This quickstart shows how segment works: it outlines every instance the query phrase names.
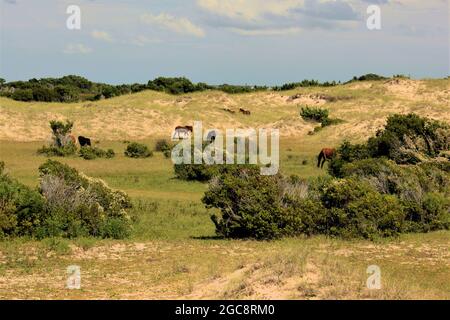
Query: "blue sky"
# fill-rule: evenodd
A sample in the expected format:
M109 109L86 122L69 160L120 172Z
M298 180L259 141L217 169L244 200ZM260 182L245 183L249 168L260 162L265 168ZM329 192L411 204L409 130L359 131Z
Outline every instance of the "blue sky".
M372 72L386 75L406 74L416 78L449 76L449 0L186 0L0 0L1 15L0 62L0 76L9 81L77 74L95 81L118 83L146 82L158 76L185 76L196 82L271 85L311 78L322 80L349 80L352 76ZM381 9L381 30L367 30L367 6L377 4ZM81 7L81 30L68 30L66 8L72 4Z

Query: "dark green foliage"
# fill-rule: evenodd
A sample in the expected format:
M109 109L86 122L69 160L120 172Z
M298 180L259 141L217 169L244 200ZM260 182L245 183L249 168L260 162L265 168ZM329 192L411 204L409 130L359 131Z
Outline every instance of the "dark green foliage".
M247 93L253 92L264 91L268 90L268 87L264 86L249 86L235 85L223 84L218 86L215 88L226 93L232 94Z
M300 113L301 117L305 120L311 120L319 122L321 122L326 119L328 119L329 113L330 112L326 109L321 109L323 108L304 106L306 107L302 107Z
M44 146L38 150L38 154L43 154L47 156L58 156L62 157L74 155L77 151L76 146L73 142L70 136L73 126L73 122L67 120L65 123L61 121L56 121L52 120L50 123L50 127L52 131L52 135L53 143L48 146Z
M11 178L4 172L4 163L0 161L0 238L7 236L15 236L32 235L35 229L42 221L44 214L44 198L36 191L31 189Z
M130 221L115 217L105 219L100 226L100 236L104 238L123 239L129 237L131 232L131 228Z
M133 84L111 85L102 83L94 83L82 77L70 75L59 78L53 78L31 79L27 81L18 81L1 84L2 90L0 94L11 98L15 100L24 101L67 102L73 102L89 100L94 101L147 90L152 90L164 92L171 94L183 94L215 89L231 94L256 92L269 90L268 86L244 85L232 85L228 84L216 85L211 85L201 82L196 84L184 77L159 77L144 84L135 83ZM338 85L335 81L321 83L315 80L303 80L302 82L285 84L286 85L273 87L272 90L277 91L293 89L297 87L304 87L317 86L326 87Z
M131 226L129 217L126 210L131 208L131 201L125 193L111 189L101 180L91 178L79 173L75 169L55 161L49 160L39 168L40 176L40 186L39 191L33 190L8 177L4 172L4 164L0 162L0 237L11 236L30 236L39 238L50 237L61 237L94 236L121 238L129 235Z
M450 129L447 124L421 117L415 114L402 115L396 114L389 117L386 125L384 129L377 132L376 136L368 139L367 143L358 145L353 145L346 141L338 148L336 157L331 162L329 166L329 173L336 177L343 177L341 170L344 164L371 157L376 158L385 157L394 161L399 164L417 164L439 156L441 152L450 150Z
M199 88L188 79L183 77L175 78L160 77L155 79L148 82L147 87L152 90L160 91L164 91L168 93L175 94L189 93L192 92L199 91Z
M160 139L156 141L155 146L155 151L160 152L164 152L171 149L171 144L165 139Z
M39 149L37 151L38 154L41 154L46 156L49 157L55 156L60 157L66 157L75 155L76 151L77 151L76 146L72 144L73 145L62 146L64 147L48 146L43 146Z
M358 149L364 149L363 145L353 146L347 143L342 149L345 160L352 159L352 162L344 162L340 169L341 179L327 177L304 181L296 177L284 178L280 176L261 176L259 170L235 166L222 169L218 175L212 179L203 200L207 207L220 209L221 216L212 216L218 234L225 237L268 239L283 236L322 234L347 238L357 238L374 239L393 236L408 232L425 232L450 228L450 164L446 162L430 162L407 166L401 166L390 160L383 158L361 158Z
M209 190L205 194L202 200L209 209L213 207L221 210L222 216L220 217L213 215L212 219L216 226L217 233L225 237L238 238L245 238L268 239L278 237L282 235L280 227L283 222L279 196L281 192L281 186L278 176L261 176L258 167L244 167L232 166L226 168L221 175L211 182Z
M316 121L321 123L321 126L315 127L313 132L309 133L312 134L317 133L325 127L328 126L340 124L344 121L340 119L337 119L329 118L329 110L316 107L312 107L306 106L305 107L301 107L301 109L300 114L303 119L309 121L309 120Z
M181 180L207 182L216 175L220 173L222 166L218 165L208 165L203 163L201 164L174 164L174 172L176 177Z
M46 200L46 218L36 231L37 237L51 237L55 236L70 237L85 236L87 235L118 238L129 234L130 222L126 210L131 208L131 201L125 193L110 188L101 180L88 177L80 173L75 169L53 160L49 160L39 168L41 182L40 190Z
M278 86L271 88L275 91L283 91L290 90L294 89L298 87L327 87L336 86L338 83L334 81L321 83L319 81L315 80L306 80L306 79L300 82L291 83L287 83L281 86Z
M357 81L373 81L384 80L388 79L386 77L371 73L360 76L361 77L354 76L352 80L348 81L350 82Z
M112 86L107 84L97 83L92 82L82 77L71 75L60 78L53 78L31 79L28 81L20 81L5 83L1 86L7 89L2 91L2 94L15 100L26 101L61 102L76 102L82 100L97 100L103 98L109 98L134 92L138 92L147 89L146 85L137 84Z
M146 145L135 142L129 143L125 151L125 156L133 158L147 158L153 156L153 154Z
M416 163L421 161L421 155L432 157L436 157L443 150L449 150L450 146L450 130L448 125L413 114L404 115L396 114L389 117L386 125L383 131L379 131L375 137L369 139L368 143L368 147L373 157L385 156L394 160L398 163Z
M85 146L84 146L80 148L80 155L83 159L87 160L91 160L99 158L103 158L110 159L114 157L115 156L115 152L111 149L106 150L106 151L97 147Z

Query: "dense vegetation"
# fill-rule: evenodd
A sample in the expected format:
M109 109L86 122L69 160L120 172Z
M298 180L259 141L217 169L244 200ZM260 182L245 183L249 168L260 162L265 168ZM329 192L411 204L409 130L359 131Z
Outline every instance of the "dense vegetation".
M316 132L327 126L338 124L343 122L344 121L340 119L330 118L329 115L329 111L330 110L317 107L313 107L305 106L306 107L301 107L300 116L305 120L310 121L314 121L318 122L322 125L316 128L315 127L314 132Z
M65 237L92 236L118 238L123 238L129 235L131 226L129 217L126 210L132 207L130 200L124 192L113 190L102 180L91 178L64 164L51 160L39 167L40 185L38 190L31 189L11 178L4 172L4 164L0 162L0 237L29 236L38 238L51 237Z
M43 154L47 156L58 156L62 157L75 155L77 150L75 143L71 137L71 133L74 123L70 121L65 122L53 120L50 123L50 127L52 131L52 142L49 146L44 146L38 150L38 154Z
M448 126L414 115L394 115L389 118L385 129L381 131L365 145L352 145L347 142L340 147L330 166L331 177L302 180L295 176L287 178L281 175L271 176L261 176L258 168L249 166L241 167L233 166L222 169L211 181L203 199L206 207L219 209L221 214L212 216L218 234L225 237L266 239L303 234L322 234L347 238L360 238L373 239L392 236L408 232L425 232L450 228L450 164L447 160L439 161L432 160L440 150L448 150L448 131L446 137L440 130L448 130ZM423 148L414 151L422 155L423 162L403 162L404 157L391 156L380 151L378 142L389 143L401 142L400 148L410 148L415 144L409 145L405 141L398 138L407 135L414 141L414 136L429 140Z
M271 89L275 91L281 91L294 89L298 87L328 87L337 85L341 82L320 82L316 80L304 80L300 82L287 83L283 85L274 87L247 85L232 85L228 84L216 85L211 85L204 83L194 83L184 77L159 77L144 84L137 83L133 84L112 85L101 83L92 82L82 77L74 75L69 75L59 78L53 78L31 79L27 81L19 81L7 82L3 79L0 79L0 95L5 96L20 101L64 102L93 101L110 98L126 94L136 93L145 90L152 90L164 92L171 94L182 94L215 89L228 93L233 94L263 91ZM359 77L354 77L352 81L379 80L387 78L373 74L370 74Z
M52 144L45 146L45 145L38 149L38 154L42 154L49 157L56 156L61 157L74 156L77 152L77 148L75 138L71 134L74 122L69 121L65 122L53 120L50 123L50 127L52 131ZM99 158L105 158L109 159L115 157L115 152L111 149L106 150L93 146L84 146L79 149L79 156L86 160L91 160Z
M147 158L153 156L153 152L145 145L140 143L135 142L131 142L133 143L128 144L126 149L124 153L126 157L135 158Z

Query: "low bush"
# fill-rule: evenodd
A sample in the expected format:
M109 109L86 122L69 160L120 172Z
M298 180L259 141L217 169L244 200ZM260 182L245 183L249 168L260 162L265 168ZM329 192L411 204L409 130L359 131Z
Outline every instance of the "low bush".
M149 150L149 148L145 145L140 143L134 142L133 142L129 144L128 145L125 151L125 156L133 158L147 158L153 156L153 152Z
M325 127L339 124L343 122L343 120L339 119L329 118L329 111L326 109L324 109L316 107L312 107L306 106L307 107L302 107L300 113L301 117L305 120L309 120L316 121L321 123L321 126L315 127L314 130L309 134L313 134L316 133L320 131Z
M84 147L81 147L79 152L81 157L86 160L91 160L99 158L103 158L110 159L114 157L115 157L115 152L111 149L106 150L106 151L101 149L97 147L86 146L82 146Z
M386 159L362 159L343 165L341 172L344 178L318 178L307 181L294 177L286 178L279 176L260 176L259 170L235 166L226 168L211 180L203 201L208 208L218 208L222 215L212 215L217 234L225 237L267 239L284 236L322 234L335 237L374 239L393 236L407 232L424 232L450 228L450 204L449 197L450 176L442 167L447 170L448 165L426 163L421 165L404 167ZM347 156L352 157L350 150Z
M161 140L157 140L155 144L155 151L160 152L162 152L166 159L171 157L171 153L173 146L172 144L165 139L159 139Z
M211 181L209 189L205 194L202 200L208 208L217 208L221 210L221 218L213 214L212 219L216 227L216 232L221 236L233 238L248 238L265 239L278 237L282 235L283 214L280 204L281 184L278 176L264 176L260 175L259 167L249 167L227 166L220 176Z
M82 236L94 236L120 238L128 236L131 229L130 219L126 210L131 208L131 201L125 193L111 189L101 180L88 177L68 166L53 160L49 160L39 168L40 176L40 185L39 190L30 189L11 178L4 172L4 164L0 162L0 237L29 236L38 238L55 237L66 237L70 238Z
M305 120L310 120L320 122L325 121L323 120L328 119L329 115L329 111L326 109L321 109L323 108L304 106L306 107L301 107L300 116Z
M126 210L132 207L129 197L124 192L111 189L103 180L91 178L66 165L55 161L49 160L39 168L40 176L40 191L46 200L46 207L47 217L37 232L39 237L51 237L55 236L70 237L84 236L88 235L108 237L117 237L128 234L130 226L129 216Z
M76 154L77 150L76 146L74 142L71 138L71 131L73 127L73 122L69 121L64 122L60 121L52 120L50 123L50 127L52 131L52 138L53 142L48 146L44 146L37 150L38 154L42 154L48 156L48 157L55 156L61 157L72 156Z
M38 154L47 156L48 157L66 157L73 156L76 154L77 150L75 145L71 144L65 146L59 147L51 145L52 146L43 146L39 149L37 151Z
M39 193L9 177L5 172L4 163L0 161L0 238L7 236L15 236L32 235L44 218L44 207L45 199Z
M163 152L168 149L171 149L171 146L169 142L165 139L160 139L156 141L155 146L155 151L159 152Z

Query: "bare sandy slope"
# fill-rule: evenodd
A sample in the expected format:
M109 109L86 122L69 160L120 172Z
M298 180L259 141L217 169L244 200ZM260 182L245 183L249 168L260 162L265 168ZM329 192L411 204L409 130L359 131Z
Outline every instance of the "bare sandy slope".
M346 120L343 124L333 127L329 133L336 137L356 137L361 138L371 135L384 124L387 115L394 113L402 113L415 112L421 115L450 122L450 83L449 79L433 80L420 80L392 79L387 81L356 83L329 88L301 88L284 92L266 92L230 95L222 92L213 91L175 96L149 91L96 102L85 102L69 104L55 103L23 103L0 97L0 140L25 141L41 141L50 139L49 121L55 119L69 119L75 121L74 134L88 136L96 140L109 140L142 139L156 136L169 137L174 127L178 125L192 125L194 120L202 120L205 128L279 128L281 136L305 136L318 124L303 121L299 116L300 106L321 106L329 109L332 117ZM239 107L252 111L250 116L239 113Z

